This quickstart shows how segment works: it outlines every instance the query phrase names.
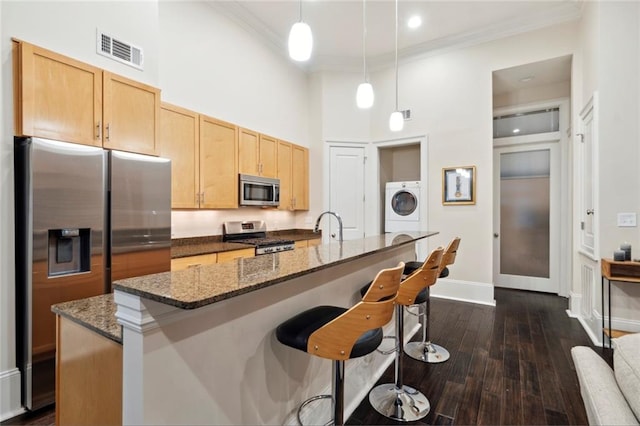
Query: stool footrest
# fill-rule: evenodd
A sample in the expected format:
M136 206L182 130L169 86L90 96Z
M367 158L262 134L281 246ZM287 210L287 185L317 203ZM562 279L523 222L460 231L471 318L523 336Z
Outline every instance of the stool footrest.
M430 412L430 404L426 396L419 391L409 386L404 385L400 389L394 384L383 384L374 388L369 395L369 400L374 409L384 416L394 420L404 422L415 421L423 418Z
M304 408L311 403L323 399L333 399L333 396L329 394L324 394L322 395L316 395L309 398L301 403L297 411L297 419L300 425L302 426L304 425L301 418L301 413ZM329 426L334 425L334 421L332 418L330 421L324 424L324 426Z
M410 342L404 346L404 352L410 357L423 362L430 363L440 363L446 361L450 358L450 354L444 347L428 342Z
M387 350L385 351L378 349L375 351L383 355L388 355L398 351L398 341L396 336L383 336L383 339L394 339L395 343L392 349Z

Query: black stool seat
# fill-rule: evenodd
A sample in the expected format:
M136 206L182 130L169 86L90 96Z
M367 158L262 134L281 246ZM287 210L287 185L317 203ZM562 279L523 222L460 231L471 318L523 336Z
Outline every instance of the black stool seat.
M420 304L425 302L427 297L427 289L425 288L419 292L416 297L415 304ZM362 287L360 291L361 296L364 296L368 290L372 283L373 282L369 282L369 283Z
M309 337L317 330L323 326L346 312L349 309L333 306L318 306L303 312L286 321L278 326L276 330L276 338L283 344L302 351L307 352ZM349 358L357 358L368 354L374 351L381 343L383 339L383 333L382 328L379 328L367 331L360 336L352 348Z
M424 264L421 262L413 261L405 263L405 269L404 267L403 275L409 275L422 266ZM443 270L441 272L439 276L439 278L444 278L448 276L449 275L449 271L447 267L445 266Z

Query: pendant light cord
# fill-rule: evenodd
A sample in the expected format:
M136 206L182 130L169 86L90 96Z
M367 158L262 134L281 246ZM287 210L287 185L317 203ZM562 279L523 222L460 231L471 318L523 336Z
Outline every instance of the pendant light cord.
M398 0L395 0L395 72L396 100L396 106L395 110L398 111Z
M366 59L366 37L367 33L366 22L366 0L363 0L363 62L364 82L366 83L368 82L367 78Z
M299 3L299 22L303 22L302 19L302 0L300 0Z

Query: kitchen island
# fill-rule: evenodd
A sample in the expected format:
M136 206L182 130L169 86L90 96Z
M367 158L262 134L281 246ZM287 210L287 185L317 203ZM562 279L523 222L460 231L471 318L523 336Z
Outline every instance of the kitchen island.
M395 266L398 262L415 259L415 241L434 235L434 232L406 232L334 243L216 264L114 282L117 321L122 325L123 371L122 419L124 424L281 424L295 423L295 412L299 403L313 395L331 393L331 362L286 347L277 342L274 332L277 325L301 311L324 304L348 307L359 301L359 289L372 279L380 269ZM353 411L393 360L392 356L375 352L364 357L347 361L345 406L347 416ZM316 410L308 410L306 421L312 423L324 422L323 414ZM418 329L415 317L409 316L405 330L408 337ZM391 322L385 329L387 336L394 333Z

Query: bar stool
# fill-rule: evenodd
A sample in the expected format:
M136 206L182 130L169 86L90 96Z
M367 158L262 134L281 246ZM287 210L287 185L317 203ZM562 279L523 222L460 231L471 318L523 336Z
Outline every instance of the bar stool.
M430 287L426 287L416 300L416 304L420 304L420 309L422 312L418 314L422 320L422 328L423 334L421 342L410 342L404 348L405 353L414 359L428 363L438 363L446 361L450 358L449 352L442 346L432 343L429 338L430 322ZM449 270L447 266L452 265L455 261L456 256L460 241L460 237L455 237L449 243L443 255L441 260L438 278L443 278L449 275ZM405 267L405 274L408 268Z
M400 262L397 267L380 270L377 275L370 289L363 297L361 301L349 309L335 306L319 306L303 312L280 324L276 330L276 337L283 344L319 357L333 360L332 389L333 420L335 425L344 425L344 364L345 360L366 355L374 351L381 344L383 337L382 326L388 323L393 315L395 302L402 274L404 263ZM309 403L325 396L315 396L302 403L298 410L298 419L300 423L300 410Z
M396 317L395 330L397 341L395 352L395 383L377 385L369 394L369 400L374 409L383 415L393 420L406 422L418 420L423 418L430 412L430 403L424 394L418 390L404 384L403 375L403 362L402 349L404 341L404 324L403 307L415 304L416 297L426 287L432 285L436 282L443 253L443 248L439 247L431 252L421 268L417 269L414 273L401 282L396 301Z

